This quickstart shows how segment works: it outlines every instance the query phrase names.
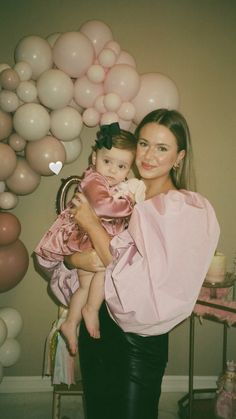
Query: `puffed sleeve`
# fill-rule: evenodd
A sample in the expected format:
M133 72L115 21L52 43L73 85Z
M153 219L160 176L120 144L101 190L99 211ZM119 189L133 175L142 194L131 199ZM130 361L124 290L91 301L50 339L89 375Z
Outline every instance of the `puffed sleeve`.
M198 193L183 191L172 191L136 205L132 214L128 230L113 238L111 248L114 257L113 262L106 270L105 289L105 298L111 315L124 331L137 333L141 335L159 335L169 331L191 314L219 239L219 227L214 210L208 201Z
M108 183L105 178L95 171L90 171L81 183L81 187L84 193L90 204L94 209L97 215L102 218L116 218L127 217L132 213L133 207L130 197L124 196L120 198L112 195L112 191L109 187Z

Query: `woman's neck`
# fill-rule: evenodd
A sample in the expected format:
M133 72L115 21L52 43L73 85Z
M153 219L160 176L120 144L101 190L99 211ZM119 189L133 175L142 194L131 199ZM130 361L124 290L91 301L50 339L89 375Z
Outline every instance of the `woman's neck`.
M173 183L171 179L171 178L164 179L158 178L160 179L142 179L146 186L146 199L148 199L152 198L157 195L161 193L165 193L169 191L170 190L175 190L176 188Z

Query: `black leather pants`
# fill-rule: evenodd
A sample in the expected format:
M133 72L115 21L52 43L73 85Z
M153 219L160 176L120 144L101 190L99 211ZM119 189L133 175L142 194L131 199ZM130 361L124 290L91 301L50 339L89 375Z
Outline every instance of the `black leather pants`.
M144 337L131 333L124 333L109 316L104 303L100 311L100 321L101 339L95 340L89 336L83 323L81 324L79 342L79 352L81 369L85 394L85 398L87 413L86 419L158 419L158 406L161 389L161 384L167 362L168 352L168 334L158 336Z

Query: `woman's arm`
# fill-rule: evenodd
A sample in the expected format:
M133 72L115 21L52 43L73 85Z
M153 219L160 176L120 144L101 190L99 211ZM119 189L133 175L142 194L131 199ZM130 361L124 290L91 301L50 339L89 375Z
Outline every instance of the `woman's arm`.
M80 193L77 193L75 198L73 198L73 202L76 206L70 211L74 216L74 221L79 224L82 229L87 232L93 244L93 246L98 256L106 267L112 260L112 256L110 252L109 245L111 240L108 234L103 227L100 222L100 220L97 216L94 210L92 209L84 195Z

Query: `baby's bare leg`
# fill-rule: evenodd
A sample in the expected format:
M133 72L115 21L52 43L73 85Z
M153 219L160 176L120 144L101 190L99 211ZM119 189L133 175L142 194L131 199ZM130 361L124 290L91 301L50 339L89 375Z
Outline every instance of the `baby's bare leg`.
M100 338L99 314L99 310L102 303L104 299L104 272L96 272L94 275L90 285L87 302L86 303L82 310L82 315L84 319L87 329L91 337L96 338Z
M89 289L90 284L94 274L93 273L80 270L78 270L79 280L80 286L77 290L73 295L71 299L69 308L66 320L62 324L60 328L61 332L67 341L70 352L74 355L77 351L77 329L82 317L81 311L87 300Z

